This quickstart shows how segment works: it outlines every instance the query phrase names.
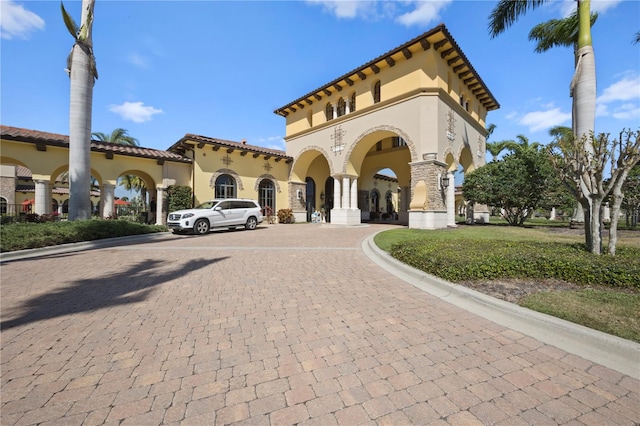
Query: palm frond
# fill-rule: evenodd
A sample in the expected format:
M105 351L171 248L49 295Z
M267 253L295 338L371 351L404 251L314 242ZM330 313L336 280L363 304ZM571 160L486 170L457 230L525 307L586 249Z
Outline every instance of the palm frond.
M570 47L575 45L578 41L579 23L579 18L577 8L572 14L565 18L561 19L553 19L535 26L529 33L529 41L537 41L535 52L540 53L559 46L564 47ZM591 27L597 21L598 13L591 13Z
M500 0L490 14L488 30L491 38L494 38L503 32L517 21L518 18L523 15L529 10L534 9L550 0Z
M61 1L61 10L64 22L66 27L75 40L79 39L78 38L78 26L73 19L68 13L64 7L63 3Z
M635 44L640 43L640 31L636 33L634 39L633 43Z

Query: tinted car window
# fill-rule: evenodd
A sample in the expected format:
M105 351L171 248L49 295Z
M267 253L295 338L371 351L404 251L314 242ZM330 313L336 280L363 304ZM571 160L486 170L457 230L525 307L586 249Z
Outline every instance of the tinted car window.
M223 201L218 204L218 208L219 207L224 210L227 210L231 208L231 202L229 201Z

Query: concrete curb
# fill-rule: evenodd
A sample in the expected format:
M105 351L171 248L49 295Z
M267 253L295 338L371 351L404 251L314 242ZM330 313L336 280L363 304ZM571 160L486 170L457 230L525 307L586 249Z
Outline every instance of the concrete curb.
M75 243L71 243L34 249L21 250L12 252L0 253L0 263L19 260L66 253L119 246L130 243L139 243L148 241L161 240L173 235L169 232L156 233L128 236L109 238L91 241Z
M545 343L604 366L636 379L640 379L640 344L528 309L484 294L469 288L442 280L398 261L376 246L374 238L377 233L363 240L362 247L365 254L382 268L406 282L436 297L504 326L537 339Z

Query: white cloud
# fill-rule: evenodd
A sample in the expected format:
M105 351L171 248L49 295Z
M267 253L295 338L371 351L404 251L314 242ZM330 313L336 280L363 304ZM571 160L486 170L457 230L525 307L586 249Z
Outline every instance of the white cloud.
M636 104L623 104L615 109L611 116L616 119L623 120L635 120L636 122L640 122L640 106Z
M125 102L120 105L110 105L109 110L117 114L122 118L137 123L142 123L151 120L153 115L164 112L160 109L156 109L150 106L144 106L144 102Z
M141 68L148 68L149 66L149 58L143 55L136 53L131 53L128 57L128 61L135 66Z
M640 74L638 75L626 75L620 80L611 85L604 90L602 95L597 98L597 103L605 104L617 101L626 101L634 99L640 99Z
M322 6L324 10L335 15L337 18L353 18L367 16L376 12L376 1L364 1L342 0L307 0L307 3L314 4L318 4Z
M419 1L415 2L416 8L412 11L404 14L398 17L396 21L406 26L419 25L426 25L432 22L440 20L440 12L453 0L434 0L432 1Z
M556 108L539 111L530 112L524 115L519 121L520 124L527 126L531 132L548 129L552 127L561 125L571 120L571 113L563 113L560 108Z
M45 29L45 21L36 14L26 9L21 5L17 4L11 0L0 0L0 38L5 39L11 39L15 38L28 39L31 32Z
M591 6L591 12L604 13L609 9L616 7L622 0L591 0L590 6ZM561 13L563 17L567 17L576 10L577 6L577 2L574 0L564 0L560 7Z
M284 140L281 136L271 136L273 137L262 138L258 138L255 143L256 145L261 146L267 148L279 150L286 150L286 144Z
M440 13L452 0L414 0L392 1L358 0L305 0L309 4L322 6L325 11L334 15L338 18L347 18L351 19L356 18L377 18L384 17L395 18L396 22L406 26L419 25L425 25L440 20Z

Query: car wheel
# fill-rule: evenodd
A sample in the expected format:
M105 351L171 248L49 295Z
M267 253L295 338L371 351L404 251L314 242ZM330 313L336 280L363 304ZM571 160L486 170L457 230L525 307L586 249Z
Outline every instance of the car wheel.
M245 225L245 229L249 230L253 230L256 229L257 225L257 219L253 216L249 218L248 219Z
M193 230L194 234L200 235L207 234L209 231L209 223L207 220L203 219L198 219L194 224Z

